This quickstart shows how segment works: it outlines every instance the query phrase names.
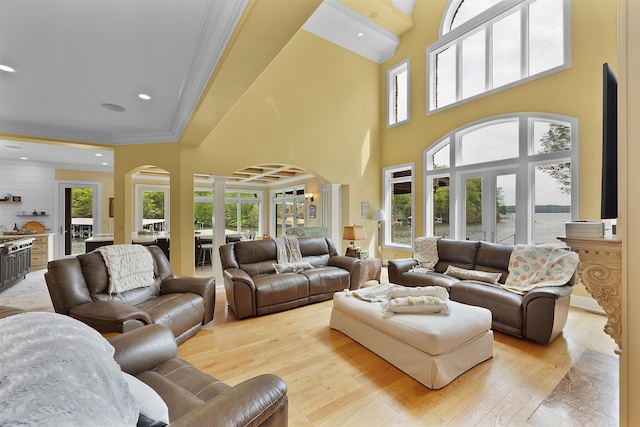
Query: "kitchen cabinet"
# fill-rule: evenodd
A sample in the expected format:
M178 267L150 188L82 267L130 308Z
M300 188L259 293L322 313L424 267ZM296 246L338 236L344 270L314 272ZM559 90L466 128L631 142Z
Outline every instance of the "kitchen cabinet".
M34 270L46 268L49 261L53 260L54 243L53 240L54 233L49 234L37 234L32 236L35 238L31 251L31 266Z

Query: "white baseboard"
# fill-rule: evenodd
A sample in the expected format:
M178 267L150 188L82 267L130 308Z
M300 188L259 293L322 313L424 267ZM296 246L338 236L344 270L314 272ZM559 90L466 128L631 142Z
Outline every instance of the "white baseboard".
M588 297L573 295L571 295L570 300L570 305L574 307L580 308L596 313L606 315L605 311L600 306L595 299Z

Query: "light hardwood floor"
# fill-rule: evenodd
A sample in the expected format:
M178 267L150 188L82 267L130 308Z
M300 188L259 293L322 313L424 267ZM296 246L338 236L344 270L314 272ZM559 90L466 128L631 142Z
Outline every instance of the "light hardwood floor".
M496 332L493 358L473 368L441 390L430 390L346 336L328 327L332 303L329 301L257 318L238 320L228 308L223 292L219 292L214 321L179 348L180 357L231 385L262 373L274 373L283 378L288 385L290 426L485 426L510 426L527 425L527 420L558 383L586 348L612 355L615 344L602 330L606 320L604 316L572 308L563 334L547 347Z
M496 332L493 358L473 368L440 390L430 390L346 336L328 327L332 303L329 301L257 318L238 320L228 308L224 292L220 290L217 295L214 321L207 325L194 337L179 347L179 355L204 371L231 385L262 373L274 373L283 378L288 385L289 426L527 426L527 420L555 387L586 348L613 356L615 343L602 331L606 317L572 308L563 334L547 347ZM0 304L38 310L53 311L41 272L31 272L26 280L0 294Z

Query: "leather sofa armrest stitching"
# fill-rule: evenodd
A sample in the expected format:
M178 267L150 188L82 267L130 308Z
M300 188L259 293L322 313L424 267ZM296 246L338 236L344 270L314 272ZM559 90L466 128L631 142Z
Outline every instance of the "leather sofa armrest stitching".
M274 401L270 403L267 407L263 408L263 410L258 413L246 424L245 423L245 427L253 424L254 421L276 404L281 404L281 400L286 394L286 392L282 393L281 392L277 399L274 399Z

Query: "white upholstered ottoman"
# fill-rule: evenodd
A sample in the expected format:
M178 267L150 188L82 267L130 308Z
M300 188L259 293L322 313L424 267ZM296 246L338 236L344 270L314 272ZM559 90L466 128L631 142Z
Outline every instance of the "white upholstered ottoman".
M386 360L430 389L438 389L444 387L461 374L478 364L492 357L493 351L493 334L491 330L492 315L490 311L484 308L461 304L449 300L450 314L395 314L387 318L383 317L383 311L381 302L369 302L339 292L334 294L330 323L330 327L343 333Z

